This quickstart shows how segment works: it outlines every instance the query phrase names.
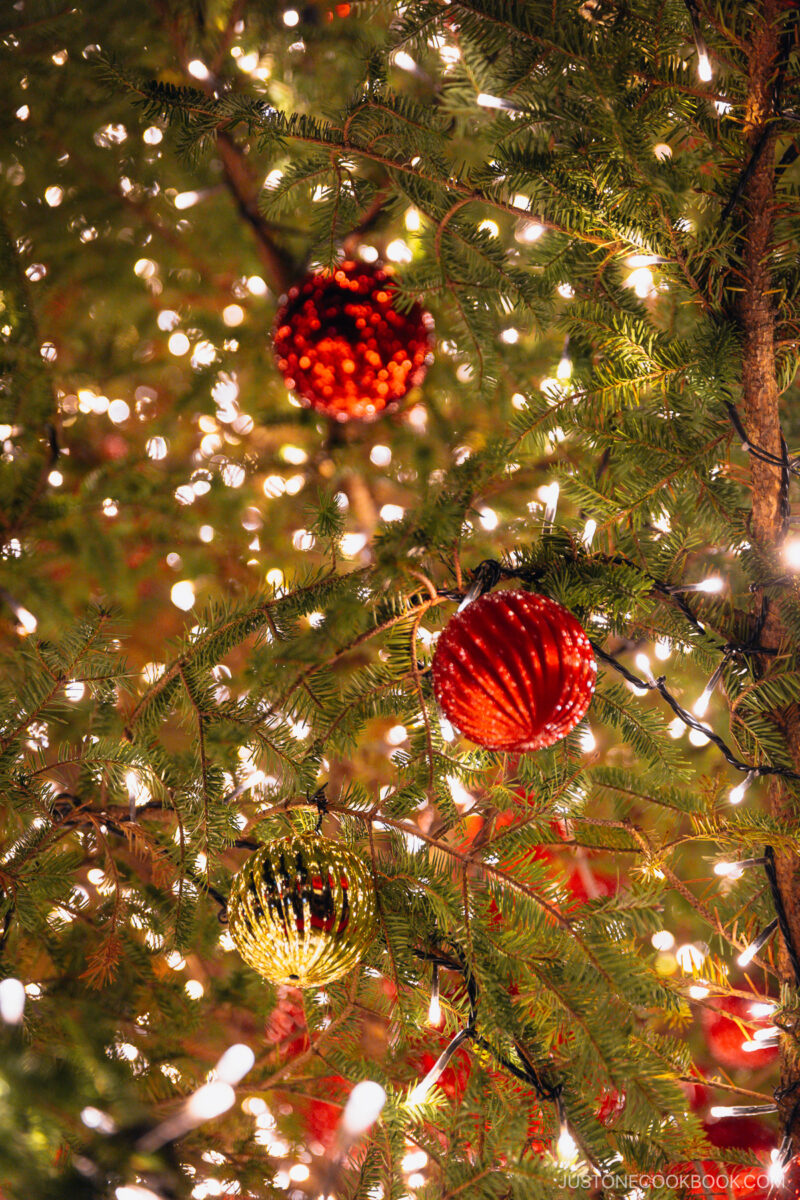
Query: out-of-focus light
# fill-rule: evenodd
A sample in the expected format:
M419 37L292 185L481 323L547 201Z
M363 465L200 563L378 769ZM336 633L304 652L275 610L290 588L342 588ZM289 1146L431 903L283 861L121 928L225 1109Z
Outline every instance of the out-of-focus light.
M255 1062L255 1056L251 1048L243 1043L236 1043L226 1050L216 1065L215 1074L217 1079L228 1084L236 1084L251 1070Z
M375 465L381 467L386 467L392 462L392 452L391 448L385 445L378 444L373 446L370 452L370 461Z
M244 309L239 304L232 304L225 307L222 313L223 321L227 327L234 327L238 326L243 322L245 315Z
M365 1132L378 1118L386 1102L386 1092L379 1083L371 1081L362 1081L355 1086L351 1092L344 1110L341 1123L342 1129L345 1134L355 1137Z
M575 291L571 284L565 282L557 286L557 291L560 296L565 299L570 299L575 297Z
M720 861L715 864L713 869L715 874L720 877L735 880L741 877L743 873L743 869L737 862Z
M19 979L8 977L0 981L0 1017L6 1024L21 1024L23 1017L26 998L25 988Z
M114 1132L116 1127L112 1118L107 1114L93 1106L87 1106L82 1111L80 1115L83 1123L86 1127L106 1134L110 1134Z
M398 746L407 740L408 735L405 726L401 725L397 725L390 728L386 735L386 740L389 745Z
M659 638L654 645L654 651L656 658L660 661L666 661L672 652L672 643L667 638Z
M413 208L409 208L404 215L404 220L405 228L410 232L418 232L421 227L421 215L418 209Z
M302 1163L297 1163L290 1168L288 1173L291 1181L298 1182L304 1182L309 1178L310 1174L309 1167Z
M441 1022L441 1005L439 996L437 991L431 997L428 1010L428 1023L434 1027L438 1027Z
M107 410L107 414L112 423L118 424L122 423L128 419L130 415L130 408L126 401L119 399L115 399L110 402Z
M38 624L37 618L27 609L20 605L15 607L14 612L21 632L25 635L30 635L36 631Z
M189 998L195 1000L201 999L204 994L205 990L201 981L193 979L185 981L184 989Z
M190 190L176 194L173 202L176 209L183 210L190 208L197 204L201 198L201 193L195 190Z
M557 378L563 382L567 381L571 378L572 372L572 361L566 356L562 356L558 364L557 371Z
M517 241L521 243L532 243L538 240L545 231L545 226L535 221L527 221L523 220L517 230L515 236Z
M188 611L194 606L196 597L195 588L193 582L189 580L182 580L173 585L170 593L172 602L176 607L184 611Z
M624 286L634 289L637 296L643 299L648 297L654 289L654 282L652 271L647 267L640 267L631 272L624 282Z
M593 753L597 745L595 736L590 728L587 727L582 733L580 738L581 746L582 753Z
M160 436L156 436L148 439L145 447L148 457L154 460L160 460L166 457L168 448L166 440Z
M418 69L415 60L406 52L401 50L395 53L392 60L396 66L405 71L414 72Z
M161 1197L150 1189L144 1186L136 1184L137 1185L126 1185L120 1186L115 1189L115 1194L116 1200L161 1200Z
M483 507L479 512L479 520L482 528L488 531L494 530L499 525L499 519L496 512L492 509L488 507Z
M583 532L581 536L581 540L588 550L591 546L597 529L597 522L591 518L586 521Z
M235 1092L231 1085L222 1081L214 1081L204 1085L188 1098L186 1102L186 1114L198 1123L212 1119L227 1111L235 1101Z
M343 536L341 540L341 549L345 557L354 557L364 549L368 540L366 534L360 533L348 533Z
M48 186L44 193L44 198L49 207L58 207L62 202L64 194L63 189L58 186Z
M703 950L694 944L688 943L678 948L675 956L681 969L687 973L692 973L700 968L706 956Z
M158 126L150 126L144 130L142 136L145 143L149 145L155 145L160 144L163 138L163 132Z
M501 332L500 337L505 344L516 344L519 340L519 331L515 328L507 328Z
M486 232L493 237L498 237L500 232L497 223L489 219L485 219L479 223L478 230Z
M717 594L721 593L724 587L724 580L718 576L712 576L698 582L698 583L692 586L694 591L706 594Z
M393 504L386 504L381 507L379 514L380 518L385 522L392 522L402 520L405 514L405 509L401 506Z
M51 470L48 475L48 483L54 487L58 487L62 485L64 481L63 474L57 470Z
M283 12L283 24L290 28L294 28L299 24L300 16L296 9L288 9Z
M255 275L248 278L246 282L246 286L251 295L261 297L265 296L268 291L268 287L264 279L259 276Z
M791 570L800 570L800 538L792 538L786 540L783 545L782 553L783 559L787 567Z
M476 97L476 102L478 106L490 109L503 109L509 107L507 103L501 98L491 94L481 92Z
M163 331L169 331L175 328L180 320L179 314L173 310L163 310L159 312L157 319L157 326Z
M200 80L206 80L210 77L210 73L205 63L198 59L192 59L187 65L187 72L194 78Z
M669 951L674 947L675 941L674 935L669 930L661 930L654 933L651 937L651 943L656 950L663 952Z
M698 747L702 747L709 743L709 739L706 734L699 730L695 729L691 729L689 733L689 740L692 745Z
M186 354L190 348L190 342L185 333L178 331L171 334L168 340L168 348L170 353L176 357L180 357Z
M650 682L654 682L654 677L649 659L647 655L640 652L635 657L635 664L637 668Z
M665 143L656 143L653 148L653 152L658 161L666 161L672 157L672 149L670 145Z
M157 265L153 260L146 258L141 258L136 261L133 269L136 276L145 280L153 277L156 273L157 269Z
M207 524L201 526L198 532L198 535L201 541L205 543L210 543L213 539L215 535L215 531L213 527Z
M65 696L68 700L74 703L78 702L84 697L86 689L84 683L78 679L67 683L64 688Z
M391 241L386 248L386 255L389 260L393 262L404 263L411 263L413 256L412 250L403 239L398 238Z

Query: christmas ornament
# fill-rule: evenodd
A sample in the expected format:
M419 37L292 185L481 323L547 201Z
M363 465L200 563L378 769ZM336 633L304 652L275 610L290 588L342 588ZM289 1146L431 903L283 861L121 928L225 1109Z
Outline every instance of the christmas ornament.
M562 739L586 713L595 687L597 665L586 634L572 614L548 597L520 591L503 591L483 595L453 617L439 638L432 666L435 695L447 718L474 742L486 749L519 752L543 749Z
M228 905L231 936L246 963L272 982L301 988L320 987L342 977L358 963L377 932L376 907L373 884L367 865L356 852L315 833L287 835L261 847L235 876Z
M308 405L342 422L352 418L369 421L396 404L424 378L430 358L432 319L415 303L405 312L395 307L397 288L387 267L344 261L333 270L326 269L308 274L301 282L291 288L276 317L274 347L277 363L289 389L296 392Z

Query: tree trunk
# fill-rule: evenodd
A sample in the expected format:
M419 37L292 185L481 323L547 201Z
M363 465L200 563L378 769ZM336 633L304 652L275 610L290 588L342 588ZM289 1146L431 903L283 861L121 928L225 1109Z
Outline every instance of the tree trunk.
M747 433L752 442L778 456L782 453L779 407L780 398L775 366L775 337L776 311L771 289L769 255L773 234L775 203L775 135L768 126L774 114L774 88L782 56L778 19L781 15L778 0L763 0L751 29L749 56L749 91L744 123L753 163L742 194L745 207L744 242L745 281L739 309L743 338L743 391ZM762 551L776 550L784 535L781 507L781 469L751 456L752 512L752 538ZM795 854L776 853L776 873L795 947L800 947L800 861ZM800 1095L800 1064L792 1039L784 1037L782 1048L781 1087L787 1091L780 1105L782 1118L786 1121ZM793 822L797 820L798 808L795 798L784 782L775 777L769 783L768 800L772 815ZM772 715L784 734L795 766L800 770L800 712L796 705ZM760 642L767 647L777 648L788 640L775 601L769 607ZM779 933L779 969L782 982L797 984L785 943ZM794 1122L795 1152L800 1146L800 1122Z

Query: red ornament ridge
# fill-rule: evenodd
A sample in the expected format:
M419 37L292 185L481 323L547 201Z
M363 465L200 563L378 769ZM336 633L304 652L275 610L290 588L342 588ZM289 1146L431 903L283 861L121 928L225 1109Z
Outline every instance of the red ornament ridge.
M446 717L465 735L485 749L513 752L533 751L548 747L565 737L586 713L595 688L597 665L589 640L576 618L564 607L545 596L519 591L502 591L483 595L451 619L439 639L432 663L434 692Z

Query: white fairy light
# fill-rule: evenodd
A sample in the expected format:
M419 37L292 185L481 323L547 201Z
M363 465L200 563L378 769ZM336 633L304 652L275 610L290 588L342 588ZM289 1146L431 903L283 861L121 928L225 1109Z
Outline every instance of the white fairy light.
M190 342L185 333L176 330L169 338L167 343L169 352L176 357L180 357L186 354L190 348Z
M300 16L296 9L288 9L283 12L282 20L284 24L289 28L294 28L299 24Z
M742 876L743 871L739 863L735 862L720 861L715 864L713 869L715 874L723 878L734 880L738 879Z
M137 1185L123 1185L116 1188L114 1193L116 1200L161 1200L159 1194L144 1186L136 1184Z
M665 952L669 951L674 947L675 941L674 935L669 930L661 930L654 933L651 937L651 943L655 949L661 952Z
M654 649L655 657L660 661L666 661L670 656L672 652L672 644L668 638L660 638L655 642Z
M678 948L675 954L678 964L685 973L692 973L700 968L706 956L705 951L693 943L688 943Z
M589 518L586 522L581 536L581 540L587 549L591 547L597 528L597 522L593 519Z
M591 729L588 727L580 734L580 742L582 753L592 753L596 748L597 744L595 736Z
M235 1101L235 1093L233 1088L230 1084L223 1081L214 1081L204 1085L189 1097L185 1105L186 1116L191 1118L197 1124L221 1115L229 1109Z
M170 595L172 603L178 608L184 611L188 611L194 606L196 597L195 588L193 582L189 580L182 580L173 585Z
M558 364L556 374L558 379L564 382L568 381L571 377L572 373L572 362L565 354L560 360Z
M25 988L19 979L8 977L0 981L0 1018L7 1024L20 1024L23 1018L26 996Z
M566 1125L562 1124L556 1146L556 1156L559 1162L564 1165L572 1164L577 1161L578 1153L578 1149L577 1144Z
M635 656L635 664L637 668L647 679L651 683L655 683L655 677L653 673L649 658L645 653L641 652Z
M800 538L792 538L784 541L782 552L783 559L787 567L791 570L800 570Z
M175 196L173 201L175 209L184 210L194 206L201 200L201 193L195 190L189 190L179 193Z
M697 68L698 78L703 82L708 82L712 79L713 73L711 64L707 53L703 50L698 55Z
M555 519L560 491L559 483L556 481L546 487L539 490L539 497L545 501L545 508L543 521L544 527L548 527L552 525Z
M349 1096L341 1120L341 1131L347 1137L356 1137L368 1130L378 1118L386 1102L387 1096L383 1087L376 1082L367 1080L356 1084Z
M441 1005L438 990L431 995L428 1011L428 1024L434 1027L438 1027L441 1022Z
M750 1006L750 1015L757 1019L770 1017L775 1010L777 1006L774 1001L758 1002Z
M217 1079L221 1081L232 1085L236 1084L251 1070L255 1063L255 1056L251 1048L243 1043L236 1043L227 1049L217 1063L214 1072Z
M778 922L776 917L762 931L746 948L737 958L737 964L743 968L749 965L752 960L756 957L769 940L775 931Z
M745 796L755 776L755 771L748 771L743 781L730 790L728 798L730 803L735 805L741 803Z
M753 1040L757 1042L767 1042L777 1040L780 1036L780 1029L773 1025L756 1030L753 1034Z
M782 1160L781 1150L774 1148L771 1152L771 1160L767 1172L767 1178L774 1189L781 1189L784 1183L786 1169Z
M418 69L416 62L407 52L400 50L395 53L392 57L393 64L403 70L415 73Z

